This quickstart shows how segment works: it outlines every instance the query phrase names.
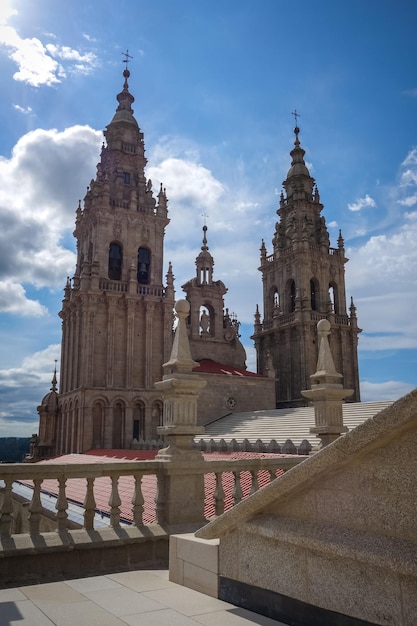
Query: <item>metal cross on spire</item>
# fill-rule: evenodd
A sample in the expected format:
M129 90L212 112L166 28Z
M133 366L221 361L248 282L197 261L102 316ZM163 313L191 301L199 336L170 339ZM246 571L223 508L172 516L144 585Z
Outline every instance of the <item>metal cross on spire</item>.
M295 120L295 125L297 128L298 124L297 118L302 116L298 113L297 112L295 108L294 111L294 112L290 113L294 116Z
M126 52L122 52L121 54L125 56L125 58L122 62L126 64L126 69L128 69L128 65L129 59L133 59L133 56L129 55L128 50L127 48Z
M208 214L204 212L202 215L202 216L204 219L204 226L206 226L208 215Z

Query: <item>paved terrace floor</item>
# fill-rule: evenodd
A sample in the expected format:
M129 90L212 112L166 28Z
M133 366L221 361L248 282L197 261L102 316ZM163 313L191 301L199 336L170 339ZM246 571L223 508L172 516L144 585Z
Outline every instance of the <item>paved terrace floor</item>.
M262 616L168 581L168 570L141 570L122 573L0 590L0 626L121 626L125 625L158 626L247 626L254 624L261 626L284 625L280 622Z

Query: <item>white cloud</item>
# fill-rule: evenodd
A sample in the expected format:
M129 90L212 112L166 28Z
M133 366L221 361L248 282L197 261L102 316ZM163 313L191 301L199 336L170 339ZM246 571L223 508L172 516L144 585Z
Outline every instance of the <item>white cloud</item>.
M360 383L361 395L361 401L364 402L376 401L395 400L399 398L413 390L413 386L404 382L392 380L380 383L375 383L367 381L363 381Z
M406 167L412 165L417 166L417 148L412 148L404 160L401 164L402 167Z
M14 105L13 105L16 110L24 114L28 114L32 112L32 108L30 106L24 107L16 104Z
M409 207L414 205L417 204L417 193L400 200L397 201L400 205Z
M18 65L18 71L14 73L13 78L17 81L24 82L37 88L42 85L51 86L60 82L66 76L66 72L75 73L89 73L97 65L97 56L92 52L82 53L75 49L57 44L44 43L36 37L28 38L20 37L17 30L8 24L9 18L18 14L6 4L6 9L1 17L0 34L0 46L9 53L10 58Z
M349 204L348 205L348 209L351 211L355 212L359 211L364 208L371 207L376 207L376 203L374 199L367 194L363 198L359 198L356 202Z
M29 38L24 39L20 38L15 29L9 26L0 26L0 42L10 53L10 57L17 65L19 69L13 76L15 80L27 83L36 87L43 85L50 86L61 81L58 77L60 69L58 62L48 55L46 50L40 40L36 38L29 39Z
M0 157L0 220L3 226L0 232L0 279L12 286L10 300L1 291L0 310L9 311L21 306L23 314L41 315L43 311L39 303L27 299L22 284L31 284L37 287L62 287L63 277L73 272L75 263L74 253L62 245L63 236L72 232L77 199L84 195L86 180L94 174L103 134L88 127L74 126L63 131L39 129L28 133L21 138L13 149L11 158Z
M0 391L3 406L8 408L0 412L0 436L29 436L34 432L38 432L38 417L36 409L44 395L48 393L51 383L55 362L60 360L60 344L54 344L23 359L20 367L7 369L0 369Z
M7 24L11 17L15 16L17 15L17 11L11 4L11 0L2 0L1 6L0 9L0 25L4 25Z
M38 301L28 299L22 285L14 283L8 279L4 281L0 281L0 312L25 316L31 316L38 317L47 314L47 309Z

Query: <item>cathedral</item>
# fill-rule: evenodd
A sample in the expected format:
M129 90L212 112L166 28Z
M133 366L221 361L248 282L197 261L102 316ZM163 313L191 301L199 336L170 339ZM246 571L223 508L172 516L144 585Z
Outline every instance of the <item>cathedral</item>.
M356 309L352 300L347 314L344 266L348 260L345 255L344 241L340 230L336 248L330 247L329 237L318 188L303 160L305 152L300 145L298 125L296 126L294 147L291 152L292 162L284 182L277 213L279 217L272 242L273 252L268 255L263 240L261 248L260 268L263 284L263 321L257 308L255 316L254 340L257 354L257 370L263 372L272 371L276 384L277 408L304 405L301 390L310 388L310 376L315 370L317 360L316 327L318 320L325 318L331 323L331 348L337 371L342 374L344 387L353 389L352 402L360 402L357 349L358 335L361 331L357 323Z
M62 331L60 387L54 374L51 389L38 408L39 418L38 459L72 452L80 453L93 448L128 449L138 440L155 438L162 419L163 399L154 384L162 378L163 366L169 359L173 338L174 273L170 262L164 277L164 237L169 223L167 194L162 184L156 194L145 174L146 160L143 134L134 115L128 81L130 73L126 66L122 91L117 95L118 107L106 129L96 176L90 183L82 205L77 208L74 234L77 246L77 259L74 277L67 279L61 311ZM317 187L306 166L297 126L291 167L284 182L271 255L262 241L260 267L263 284L263 318L257 306L253 338L257 355L257 374L246 369L246 354L239 337L239 321L225 306L226 285L214 277L214 259L209 250L207 225L203 227L202 246L196 257L194 277L181 286L191 308L187 324L192 359L199 363L194 375L202 376L207 383L199 398L198 413L199 424L203 425L230 413L304 404L300 390L310 388L310 375L314 372L317 359L316 323L324 317L332 324L332 346L336 367L343 376L344 386L354 389L353 401L359 401L357 347L358 325L353 301L347 315L344 276L344 242L340 233L337 248L331 247Z

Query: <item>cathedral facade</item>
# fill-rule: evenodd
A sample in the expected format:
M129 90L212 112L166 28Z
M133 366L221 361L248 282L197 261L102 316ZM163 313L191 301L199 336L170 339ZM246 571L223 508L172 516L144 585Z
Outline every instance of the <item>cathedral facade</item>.
M169 360L173 337L174 278L171 263L163 280L165 230L169 222L167 197L162 185L155 197L151 181L145 175L146 160L143 134L136 120L132 107L134 100L128 85L130 71L125 69L123 90L117 95L118 107L104 133L105 137L95 179L90 182L83 204L77 207L74 235L77 245L77 263L73 278L67 280L60 315L62 322L61 364L59 392L55 375L51 389L38 408L40 418L38 456L42 457L101 448L130 448L134 441L157 439L157 427L162 424L163 398L153 385L162 378L163 364ZM205 229L202 249L196 260L196 276L183 286L191 307L188 325L193 359L201 363L196 374L209 378L205 396L199 400L199 423L203 424L234 410L251 410L260 402L263 409L274 405L274 390L269 379L246 371L246 353L239 339L239 323L224 307L225 284L213 278L214 261L208 249ZM247 386L242 379L251 379Z
M77 261L74 276L67 280L60 315L62 322L60 385L58 390L55 374L51 389L39 407L39 437L35 446L37 459L92 449L130 448L139 440L156 439L158 426L162 425L163 397L154 384L163 377L163 364L169 360L173 338L174 276L170 262L164 277L164 232L169 223L167 195L162 185L156 194L145 174L146 161L143 135L132 109L134 98L128 87L129 70L125 68L123 90L117 95L118 107L104 133L105 137L95 179L91 180L83 204L77 207L74 234L77 246ZM191 308L187 323L191 356L200 365L194 371L208 383L198 399L198 424L203 425L231 413L267 409L300 403L301 390L310 388L309 376L314 372L317 359L316 324L319 319L326 318L332 323L332 347L337 370L344 376L344 386L355 389L354 401L359 399L357 344L358 327L353 302L347 316L344 277L345 254L341 234L336 248L331 248L317 188L305 165L296 127L295 146L291 154L293 160L284 185L286 195L282 194L271 256L262 243L260 268L264 287L264 316L256 313L254 339L257 355L257 373L247 372L245 351L239 337L239 321L225 306L226 285L214 277L214 259L209 250L206 225L203 229L202 247L195 260L195 275L182 286Z

